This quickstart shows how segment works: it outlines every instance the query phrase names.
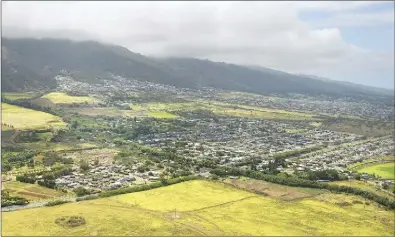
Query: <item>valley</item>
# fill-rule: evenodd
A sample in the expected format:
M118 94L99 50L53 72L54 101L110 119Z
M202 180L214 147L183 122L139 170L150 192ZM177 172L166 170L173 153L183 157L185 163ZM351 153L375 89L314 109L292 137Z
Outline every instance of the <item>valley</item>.
M2 91L2 235L265 235L393 235L395 202L394 151L394 109L389 95L345 86L340 90L337 83L309 80L290 74L279 74L277 80L290 83L281 87L268 82L267 75L249 68L200 60L155 60L128 52L120 52L111 47L89 42L72 44L54 41L72 51L77 60L88 45L93 52L100 52L118 62L118 66L109 62L106 72L90 53L91 67L77 66L66 58L61 67L50 60L57 52L43 52L37 60L37 64L31 63L31 54L12 62L29 66L33 76L19 81L18 72L14 72L15 81L6 80L6 91ZM5 44L13 54L30 52L14 46L20 44L28 48L42 41L11 41ZM190 81L200 73L191 72L191 79L182 80L195 66L202 69L200 84ZM41 61L51 64L54 69L41 71ZM245 81L236 84L232 75L245 75ZM223 84L222 75L229 75L228 84ZM124 65L124 60L128 62L135 71ZM6 65L8 72L17 67ZM262 83L255 84L256 78L262 78ZM15 86L26 81L24 87Z

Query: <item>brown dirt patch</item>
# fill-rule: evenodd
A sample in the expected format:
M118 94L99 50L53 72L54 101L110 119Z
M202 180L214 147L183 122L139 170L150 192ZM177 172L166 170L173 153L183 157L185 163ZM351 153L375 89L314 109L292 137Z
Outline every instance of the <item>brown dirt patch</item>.
M68 228L72 228L80 226L86 224L84 217L80 216L62 216L64 217L60 217L55 220L55 223L63 227Z

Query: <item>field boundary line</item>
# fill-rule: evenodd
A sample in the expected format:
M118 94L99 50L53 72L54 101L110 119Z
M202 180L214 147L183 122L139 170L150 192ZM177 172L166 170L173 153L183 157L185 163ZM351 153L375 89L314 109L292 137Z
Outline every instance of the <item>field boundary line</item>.
M256 195L252 196L251 196L243 198L240 199L227 202L214 205L205 207L192 210L188 211L181 211L179 212L186 213L190 213L194 212L208 209L217 207L226 205L231 204L242 201L253 198L258 198L258 196Z

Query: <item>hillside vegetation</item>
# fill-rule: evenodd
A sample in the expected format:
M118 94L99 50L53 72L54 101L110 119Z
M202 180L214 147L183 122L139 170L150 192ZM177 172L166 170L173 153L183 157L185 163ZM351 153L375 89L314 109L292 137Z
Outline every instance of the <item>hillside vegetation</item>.
M205 181L190 181L174 185L144 192L128 194L107 198L64 204L58 206L37 208L3 213L2 226L3 235L144 235L148 236L157 235L384 235L389 236L394 235L393 224L393 212L383 210L373 204L367 206L363 200L356 196L324 193L290 201L282 200L275 197L260 195L238 189L222 183Z

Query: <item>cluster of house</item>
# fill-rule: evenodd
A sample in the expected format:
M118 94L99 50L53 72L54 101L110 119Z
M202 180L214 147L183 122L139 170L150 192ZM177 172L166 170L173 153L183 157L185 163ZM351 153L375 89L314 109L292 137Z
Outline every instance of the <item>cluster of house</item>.
M131 167L127 167L123 165L111 164L101 165L95 167L91 169L86 173L81 172L77 167L75 167L73 173L56 179L55 181L58 187L66 189L72 189L80 187L91 190L107 190L116 189L129 186L135 183L143 183L158 180L159 178L159 172L155 171L145 172L141 173L137 172L137 166Z
M365 143L357 144L350 146L342 146L337 149L332 149L331 150L329 146L328 152L314 152L310 155L306 157L293 160L289 160L290 167L300 171L306 170L310 170L335 169L343 173L347 167L355 163L374 157L394 155L393 153L394 149L394 141L390 138L386 138L374 141L369 141Z
M222 102L248 105L253 106L258 106L276 109L281 109L289 111L300 111L309 112L317 114L346 115L365 117L378 118L390 120L394 118L394 111L393 106L387 105L383 105L379 106L365 102L356 102L343 99L334 100L325 98L312 97L300 95L292 97L283 97L279 96L273 97L269 97L261 95L257 95L237 94L235 93L230 96L223 97L210 94L202 96L202 98L217 100Z
M185 157L193 159L216 157L220 157L223 163L234 164L247 158L258 157L262 159L268 159L272 154L299 149L309 146L313 146L325 143L331 145L355 141L362 138L355 135L337 132L321 130L307 130L302 133L290 133L286 131L291 125L267 120L236 119L234 118L220 118L215 121L208 119L188 119L189 122L193 121L196 124L189 131L156 133L148 136L143 136L139 137L139 142L145 145L163 148L168 147L173 148L177 148L177 152ZM188 143L184 147L176 146L176 141L184 141ZM184 121L184 118L179 119Z
M173 95L179 98L200 98L211 99L227 103L244 104L254 106L260 106L277 109L284 109L290 111L300 111L309 112L317 114L346 115L387 119L394 119L394 110L392 106L386 105L378 106L365 102L355 102L344 98L333 101L332 99L299 95L285 97L279 96L273 97L269 97L261 95L250 95L245 93L235 94L231 96L220 96L220 93L227 92L222 90L213 88L200 88L196 89L180 88L172 86L137 80L132 78L127 79L116 75L109 75L109 80L102 80L103 84L89 84L77 81L69 76L59 75L55 78L58 82L58 89L66 91L81 91L86 93L100 95L111 94L114 92L126 94L135 91L158 93L165 93L169 95ZM127 106L120 104L121 107Z
M363 159L376 156L387 155L393 155L394 144L391 138L384 139L346 146L338 146L360 140L363 137L345 133L308 128L303 124L279 122L267 120L260 120L236 118L220 118L215 120L207 118L176 118L181 122L193 123L191 127L181 131L161 132L138 137L138 143L159 148L176 148L177 153L188 159L215 158L220 160L220 165L233 165L242 162L247 159L258 157L261 161L257 167L258 171L268 164L274 154L323 144L327 144L328 148L292 159L286 160L292 169L301 170L311 170L334 169L344 172L346 167ZM211 88L187 89L124 78L109 74L110 80L104 80L104 85L96 85L79 82L68 76L57 76L59 90L74 90L92 94L128 93L136 91L163 93L180 98L184 97L191 98L212 99L228 103L242 104L294 111L305 111L320 114L344 114L358 116L366 116L380 118L390 118L394 113L393 108L349 101L346 99L333 101L302 96L290 98L278 97L268 97L257 95L235 94L225 97L217 96L223 91ZM145 182L159 179L158 171L153 171L142 173L137 172L135 167L130 168L110 164L96 167L85 174L76 172L71 175L62 177L57 180L57 184L62 187L73 188L80 186L92 189L111 189L129 185L138 180ZM115 125L130 125L129 119L118 117L110 121ZM121 108L128 108L129 104L118 101L115 105ZM208 170L201 170L199 174L208 175ZM180 146L178 141L185 141L184 145ZM287 130L301 130L297 132L291 132Z

